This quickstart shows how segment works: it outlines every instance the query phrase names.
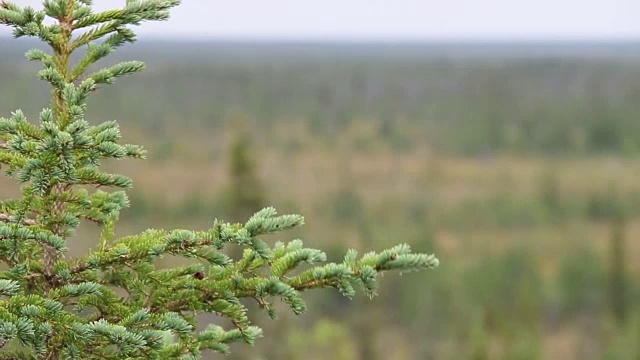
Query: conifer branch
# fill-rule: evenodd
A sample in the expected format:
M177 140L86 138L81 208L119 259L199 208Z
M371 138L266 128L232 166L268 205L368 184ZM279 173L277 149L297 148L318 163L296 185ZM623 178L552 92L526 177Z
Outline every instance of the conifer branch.
M230 343L241 341L252 345L263 331L254 326L241 299L253 299L273 317L270 299L279 297L297 315L307 310L300 292L321 288L335 288L348 297L354 296L356 286L372 297L376 294L377 276L386 271L413 271L438 267L438 259L433 255L413 253L407 244L359 256L355 251L349 251L341 263L328 263L325 252L304 247L300 240L270 245L259 237L302 226L305 220L299 215L278 216L274 208L266 208L254 214L243 224L215 221L207 231L173 230L148 230L139 234L112 240L114 222L129 202L125 192L133 183L126 176L101 172L100 166L103 159L144 158L146 152L139 146L120 143L120 130L116 121L92 126L84 119L87 99L99 85L113 83L114 79L143 70L145 64L135 61L123 62L86 75L87 69L119 47L136 39L129 27L147 21L167 20L170 9L180 4L178 0L128 0L123 8L93 14L89 0L45 0L43 11L20 7L6 0L0 0L0 23L12 27L16 36L34 36L49 44L53 53L33 49L26 54L29 60L42 62L43 68L37 75L51 85L52 108L43 110L34 124L19 110L0 120L0 165L7 165L7 174L21 184L22 197L0 201L0 259L10 266L0 273L0 346L14 340L23 344L25 351L0 353L0 359L198 359L204 349L228 354ZM78 258L66 258L67 240L85 220L105 227L99 249ZM213 324L200 334L195 331L196 313L216 313L233 323L231 331ZM193 264L167 269L158 269L156 260L167 255L193 260ZM240 259L234 260L224 252L229 244L245 249ZM70 66L70 56L84 45L88 50L75 67ZM174 342L162 340L168 332L178 337ZM55 20L51 26L43 23L47 16ZM72 34L78 30L85 31L74 39ZM106 187L122 189L117 191L103 191Z
M8 214L0 213L0 222L13 222L17 219L15 217ZM26 225L36 225L36 221L32 219L23 219L21 222Z

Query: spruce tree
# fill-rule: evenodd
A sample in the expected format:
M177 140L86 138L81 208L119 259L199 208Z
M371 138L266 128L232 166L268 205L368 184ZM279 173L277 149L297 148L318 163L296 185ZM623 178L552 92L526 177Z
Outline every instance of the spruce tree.
M627 316L626 289L626 273L627 275L625 256L627 219L623 209L618 209L613 215L611 220L610 239L610 260L609 283L609 294L610 306L615 319L618 324L623 324Z
M229 148L229 165L230 185L227 191L228 197L227 205L231 221L241 221L251 216L255 210L264 207L266 203L264 189L257 172L257 165L252 153L251 136L247 117L242 114L238 113L233 115L231 119L233 130L233 138Z
M253 299L273 316L270 300L280 298L298 315L306 308L300 292L321 288L334 288L351 297L357 284L369 296L375 295L377 274L386 270L409 271L437 267L438 261L434 255L412 253L408 245L399 245L378 253L370 252L361 257L354 251L349 251L342 262L328 263L323 251L304 247L300 240L270 245L261 238L266 235L301 226L304 219L298 215L278 216L272 207L258 211L243 224L214 220L210 229L203 231L149 229L137 235L116 238L113 231L121 210L129 205L125 191L133 185L125 175L106 173L99 169L105 159L144 158L145 152L141 146L120 143L119 124L114 121L93 125L85 117L87 98L99 88L145 68L142 62L127 61L92 72L89 67L136 38L131 28L146 21L165 20L180 0L129 0L120 8L99 12L94 11L90 0L44 0L42 9L22 7L11 1L0 0L0 23L12 27L14 37L37 37L50 47L52 51L32 50L27 53L28 60L42 62L43 68L37 75L52 86L52 105L40 111L39 121L31 122L20 109L0 121L0 165L8 176L21 184L21 197L0 200L0 257L5 270L0 273L0 359L199 359L204 351L228 352L230 342L242 341L251 345L263 332L252 324L240 299ZM97 248L76 259L65 255L70 240L81 223L93 222L103 229ZM230 321L220 324L211 324L203 331L196 331L196 316L203 313L217 314ZM156 260L166 255L178 256L194 260L190 265L171 268L158 268ZM224 254L224 247L232 242L245 248L241 259L234 261ZM81 52L77 62L72 63L72 53Z

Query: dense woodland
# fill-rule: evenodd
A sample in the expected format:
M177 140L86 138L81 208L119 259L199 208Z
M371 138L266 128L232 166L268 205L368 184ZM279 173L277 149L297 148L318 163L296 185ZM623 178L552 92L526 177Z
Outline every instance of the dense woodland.
M379 297L371 301L362 296L350 301L329 291L307 296L312 313L301 318L283 312L275 323L258 314L268 336L252 348L236 348L236 359L303 359L370 359L639 359L640 350L640 164L636 159L640 151L640 44L401 44L321 44L157 43L145 41L113 58L146 60L148 69L140 75L119 81L120 86L102 89L89 103L88 118L92 123L116 119L121 122L125 139L148 147L149 160L114 162L108 166L133 178L132 207L122 216L120 236L152 227L190 226L205 229L216 218L242 221L264 205L274 205L282 212L300 212L309 224L294 234L338 257L347 248L382 248L405 241L418 251L435 252L442 262L437 271L384 277ZM36 79L37 64L28 64L22 57L30 42L0 40L0 114L4 116L21 107L31 119L49 102L48 88ZM99 229L89 227L79 234L73 252L92 246ZM0 197L15 192L15 184L0 176Z

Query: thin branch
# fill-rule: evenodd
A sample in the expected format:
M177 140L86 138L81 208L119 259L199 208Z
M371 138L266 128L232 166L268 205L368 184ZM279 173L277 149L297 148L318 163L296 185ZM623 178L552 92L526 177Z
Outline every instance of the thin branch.
M7 214L1 213L0 214L0 222L11 222L15 221L15 217ZM24 219L23 221L22 219L22 223L26 225L36 225L36 221L32 219Z

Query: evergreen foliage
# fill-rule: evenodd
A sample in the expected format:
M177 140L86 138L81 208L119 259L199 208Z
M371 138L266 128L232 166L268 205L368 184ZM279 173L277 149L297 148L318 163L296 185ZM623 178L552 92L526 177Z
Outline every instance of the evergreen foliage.
M124 190L132 187L132 180L123 175L102 172L99 167L104 159L145 158L145 152L141 146L119 143L121 135L116 121L92 125L85 119L87 98L102 86L110 84L120 77L141 71L145 65L137 61L127 61L93 72L89 68L121 46L136 41L131 26L154 20L167 20L171 9L179 4L180 0L128 0L122 8L94 13L91 0L45 0L43 10L38 10L2 0L0 4L0 23L12 27L14 37L37 37L49 45L53 51L30 50L27 59L44 64L38 76L52 85L52 105L41 112L38 123L29 122L20 109L0 121L0 164L7 174L21 184L21 198L0 200L0 257L6 268L0 275L0 359L199 359L204 351L228 352L230 343L241 340L251 345L263 332L252 324L240 299L253 299L274 317L269 299L280 298L298 315L306 310L301 291L331 287L351 297L357 284L370 296L376 295L376 276L384 270L408 271L437 267L438 261L434 255L412 253L408 245L399 245L379 253L371 252L361 257L354 251L349 251L342 262L323 264L327 256L320 250L305 248L300 240L270 246L260 237L303 225L303 218L298 215L278 216L274 208L266 208L256 213L243 225L215 220L210 229L203 231L149 229L137 235L115 238L114 229L121 210L130 204ZM97 224L103 228L99 246L80 258L65 257L69 240L83 221ZM212 323L204 331L196 332L196 316L201 313L215 313L230 321L230 330ZM192 264L174 268L159 268L154 261L166 255L194 259ZM245 246L242 258L234 262L222 252L229 243ZM86 50L74 66L71 62L71 55L81 49ZM312 265L300 270L303 263Z
M619 214L616 218L612 220L610 239L610 273L609 277L610 291L610 303L613 315L618 323L622 324L627 317L626 290L626 276L627 274L625 256L626 234L627 220L625 214Z
M252 215L255 210L264 207L266 202L262 184L257 173L256 163L251 152L251 141L247 117L241 114L234 114L231 120L234 132L234 138L230 146L229 165L229 171L231 178L231 182L228 192L228 204L230 215L232 221L240 221L247 218Z

